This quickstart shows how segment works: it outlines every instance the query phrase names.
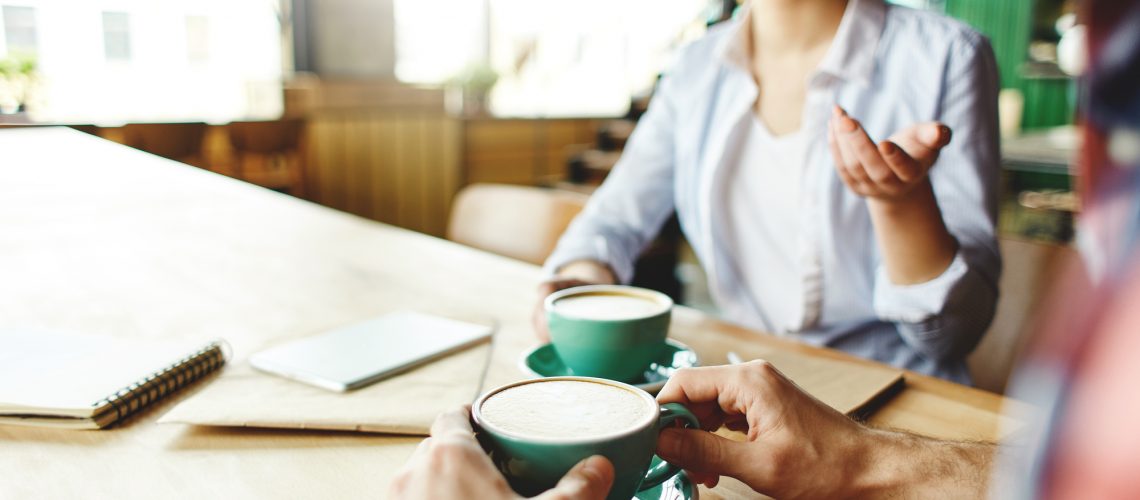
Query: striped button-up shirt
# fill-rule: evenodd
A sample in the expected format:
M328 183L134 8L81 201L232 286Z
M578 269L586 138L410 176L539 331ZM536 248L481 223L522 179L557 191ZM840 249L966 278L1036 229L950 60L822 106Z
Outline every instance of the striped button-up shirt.
M970 381L964 359L993 319L1001 263L995 237L999 159L997 108L998 75L991 47L983 37L965 25L936 14L888 5L879 0L850 0L828 53L808 82L803 124L809 146L800 180L800 211L785 216L799 219L797 234L774 235L800 241L802 257L796 273L779 273L799 281L762 283L803 294L802 330L789 334L805 342L837 348L860 356L962 382ZM716 27L681 52L673 68L667 72L617 166L561 240L545 269L551 274L569 261L591 259L607 263L622 281L631 280L635 258L675 209L684 232L706 270L712 295L726 320L763 330L776 331L781 325L769 325L749 292L757 273L741 274L739 260L747 258L729 243L740 240L725 233L740 226L726 224L724 196L736 169L728 167L745 138L758 90L746 60L749 24L746 16ZM943 274L923 284L899 285L889 281L876 240L865 200L846 188L838 177L825 139L832 104L838 104L857 118L876 142L912 124L937 120L953 129L953 139L928 174L946 225L961 246Z

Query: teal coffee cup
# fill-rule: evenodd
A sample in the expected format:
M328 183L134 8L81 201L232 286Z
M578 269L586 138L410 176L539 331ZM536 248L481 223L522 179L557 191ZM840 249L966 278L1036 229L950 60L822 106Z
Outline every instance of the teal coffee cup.
M698 419L683 406L674 403L659 405L651 395L627 384L605 379L582 377L552 377L508 384L488 392L473 404L472 413L480 441L513 489L524 496L533 496L554 487L567 472L583 459L595 455L605 456L615 467L615 480L607 498L627 500L639 491L657 486L680 472L677 466L662 461L650 468L660 430L677 422L688 427L699 428Z
M555 352L573 375L605 378L626 382L636 382L665 349L673 301L666 295L652 290L620 285L592 285L565 289L549 295L544 302L550 336Z

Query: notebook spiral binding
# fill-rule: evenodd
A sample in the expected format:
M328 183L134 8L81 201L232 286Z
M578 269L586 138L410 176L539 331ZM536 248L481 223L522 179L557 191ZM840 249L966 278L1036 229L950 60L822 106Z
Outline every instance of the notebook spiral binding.
M148 376L117 391L110 396L94 404L95 407L109 407L114 416L108 420L106 425L114 424L139 411L151 403L199 379L221 367L228 357L229 347L226 342L218 340L210 343L195 352Z

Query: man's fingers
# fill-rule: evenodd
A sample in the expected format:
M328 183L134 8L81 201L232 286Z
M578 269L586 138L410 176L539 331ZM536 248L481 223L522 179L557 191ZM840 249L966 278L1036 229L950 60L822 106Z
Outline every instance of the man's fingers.
M738 477L750 472L748 469L754 466L746 456L749 443L738 443L705 431L690 429L669 428L661 430L658 441L657 453L662 459L688 470L700 473L723 475Z
M456 409L445 412L439 415L434 422L431 429L431 437L438 438L452 436L473 438L473 429L470 422L470 405L464 405Z
M727 380L733 365L715 366L680 369L674 373L666 384L658 394L657 399L660 403L676 402L687 406L695 403L720 402L721 384Z
M691 480L695 482L703 485L709 488L715 487L719 482L720 476L719 474L702 472L686 471Z
M565 475L554 488L537 497L538 499L551 498L583 500L590 499L601 499L606 497L612 485L614 477L614 470L612 465L606 458L599 456L592 456L580 462Z

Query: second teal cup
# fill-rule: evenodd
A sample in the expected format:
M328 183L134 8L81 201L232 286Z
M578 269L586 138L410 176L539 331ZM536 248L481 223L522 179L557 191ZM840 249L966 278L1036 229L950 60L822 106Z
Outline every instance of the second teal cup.
M611 380L583 377L551 377L508 384L490 391L475 402L472 409L480 440L488 450L493 461L515 491L526 496L533 496L554 487L569 470L582 460L593 455L604 455L614 466L615 478L607 499L627 500L639 491L657 486L680 472L678 466L662 461L653 466L652 460L660 430L679 422L685 427L700 428L699 420L683 406L675 403L659 405L651 395L632 386ZM636 414L636 420L627 425L618 426L603 435L585 433L571 437L536 435L523 429L536 425L557 428L567 427L577 420L587 420L588 414L603 415L606 425L616 425L615 407L606 405L606 401L589 398L590 391L581 391L583 383L587 389L596 384L626 392L635 404L622 410ZM516 429L495 420L485 406L489 398L530 384L539 384L539 393L545 387L551 387L555 397L535 398L533 392L509 402L508 420L516 420Z
M636 382L665 348L673 302L667 295L652 290L620 285L592 285L561 290L547 297L544 304L551 340L555 351L573 375L604 378L626 382Z

